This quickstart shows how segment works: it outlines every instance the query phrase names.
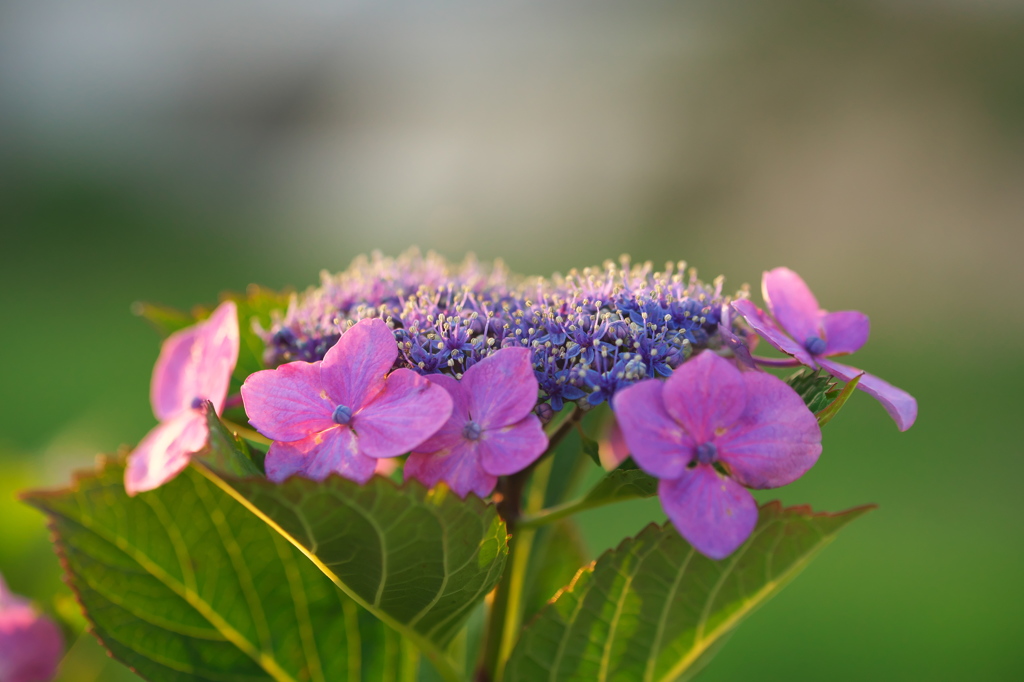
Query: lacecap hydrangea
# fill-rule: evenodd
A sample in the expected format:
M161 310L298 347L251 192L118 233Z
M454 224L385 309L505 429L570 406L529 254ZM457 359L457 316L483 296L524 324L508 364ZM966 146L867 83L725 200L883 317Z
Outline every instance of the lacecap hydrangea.
M400 348L395 368L407 368L424 375L442 373L458 378L472 366L502 348L521 347L532 350L532 365L541 389L536 412L545 419L571 401L585 409L608 401L616 392L645 378L666 377L696 351L709 348L746 355L745 328L733 327L730 302L747 297L746 290L727 297L720 277L707 285L683 262L669 263L659 272L649 263L633 264L628 257L549 278L519 276L510 272L500 260L486 265L471 257L456 265L435 254L410 251L395 259L376 254L358 259L346 270L337 274L322 273L320 286L293 297L286 312L274 320L269 329L258 329L267 345L265 361L270 368L296 360L321 361L347 328L364 318L382 318L392 330Z

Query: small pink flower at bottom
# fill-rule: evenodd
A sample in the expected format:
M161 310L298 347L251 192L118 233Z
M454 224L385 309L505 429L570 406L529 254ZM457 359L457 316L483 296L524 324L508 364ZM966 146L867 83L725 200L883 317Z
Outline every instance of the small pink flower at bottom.
M453 405L451 417L434 436L417 447L405 463L404 475L432 486L443 480L461 498L472 492L483 498L494 490L498 476L515 474L529 466L546 450L548 442L539 418L532 412L540 389L532 368L530 349L506 347L467 369L460 382L446 375L435 374L425 377L451 394Z
M859 311L829 312L820 308L816 298L799 275L788 268L780 267L763 273L762 294L770 311L782 328L750 301L745 299L734 302L733 307L761 337L778 350L791 356L794 364L802 364L815 369L820 368L832 375L848 382L860 376L857 388L879 401L901 431L909 429L916 420L918 409L917 401L908 393L871 374L830 359L858 351L866 342L869 335L869 318Z
M399 354L394 335L382 319L363 319L345 332L320 363L294 362L248 376L240 391L250 423L262 434L274 440L265 460L266 476L277 483L295 474L321 481L333 472L363 484L374 475L378 459L404 455L436 432L451 414L452 402L447 392L409 369L399 369L388 374Z
M157 488L175 477L189 464L191 455L203 448L208 436L208 427L203 406L207 400L212 402L219 415L222 410L239 351L239 334L236 303L227 300L219 306L208 319L173 334L164 341L153 374L151 385L151 401L155 415L161 423L148 433L129 456L125 473L125 487L129 496Z
M49 618L38 613L27 600L11 593L0 575L0 682L46 682L54 678L63 653L64 644L62 635L56 624Z
M761 372L741 372L730 362L707 350L677 368L667 381L647 380L620 391L612 400L615 413L632 456L641 469L660 479L658 493L662 506L677 529L698 551L716 560L728 556L748 538L757 522L757 504L746 488L774 488L795 481L815 463L821 451L821 432L816 420L796 392L778 378Z

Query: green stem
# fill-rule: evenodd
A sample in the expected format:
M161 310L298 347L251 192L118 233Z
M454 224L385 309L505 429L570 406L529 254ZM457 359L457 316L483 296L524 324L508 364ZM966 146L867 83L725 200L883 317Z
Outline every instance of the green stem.
M521 514L522 494L527 480L536 469L536 476L531 484L526 506L528 512L535 512L543 506L545 492L553 461L551 456L559 444L582 418L582 411L574 407L573 411L562 420L549 435L548 449L530 468L501 480L499 491L501 498L498 509L511 534L506 568L495 591L487 623L481 661L475 678L480 682L501 682L505 664L515 643L521 617L523 590L535 533L530 529L520 530L518 523Z
M222 419L222 423L230 430L234 432L243 439L266 446L272 445L272 441L263 436L254 430L231 421Z
M533 514L521 517L517 527L521 530L535 529L555 522L573 515L579 512L620 501L616 499L591 500L585 497L541 510Z

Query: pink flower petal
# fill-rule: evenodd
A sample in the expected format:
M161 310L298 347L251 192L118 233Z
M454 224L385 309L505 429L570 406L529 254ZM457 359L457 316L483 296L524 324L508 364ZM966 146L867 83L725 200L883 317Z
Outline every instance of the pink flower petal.
M240 342L237 307L233 301L225 301L218 306L208 319L201 323L195 341L195 352L198 397L209 400L214 404L217 414L221 413L227 394L231 377L237 362Z
M817 300L800 276L788 268L780 267L764 273L762 281L762 293L769 309L779 323L800 345L804 345L811 336L821 337L820 321L824 311L820 310Z
M814 465L821 452L821 431L816 419L796 392L781 380L769 374L757 372L747 372L742 375L747 391L747 408L737 423L715 441L719 459L728 466L733 478L744 486L757 489L778 487L796 480Z
M827 344L824 355L830 356L853 353L861 348L867 342L870 328L869 318L864 314L858 311L840 311L826 314L822 319L822 324Z
M733 308L744 317L752 329L762 338L778 350L794 357L801 363L816 369L815 361L802 345L795 342L777 327L763 311L759 309L749 300L744 299L733 303Z
M710 351L704 351L677 368L665 383L662 395L665 407L669 415L686 430L697 444L708 442L714 438L716 430L726 428L735 422L743 412L746 404L746 391L741 372L729 361Z
M502 349L475 364L464 373L461 381L469 397L471 418L485 429L509 425L519 421L533 410L538 398L539 385L532 368L532 351L526 348L510 348Z
M153 370L150 391L151 402L155 416L161 421L170 419L184 410L190 409L198 390L198 380L192 359L192 351L195 339L199 331L197 325L174 332L162 344L161 351Z
M649 379L637 383L618 392L612 399L612 405L627 445L639 467L651 475L661 478L679 478L693 458L696 443L666 411L663 397L663 385L659 380Z
M37 612L28 601L9 592L0 576L0 679L4 682L45 682L54 678L63 653L64 643L60 630L51 619Z
M460 382L447 375L439 374L433 374L423 377L429 381L445 389L452 400L453 406L449 419L431 436L415 448L422 453L432 453L452 447L464 441L463 430L469 419L469 398Z
M444 388L407 369L397 369L389 375L381 391L359 411L352 414L351 426L359 436L359 451L370 457L392 457L410 452L441 428L449 419L452 409L452 399Z
M383 389L385 376L394 363L398 355L398 348L392 332L385 322L378 318L361 320L345 332L334 346L328 350L321 364L321 379L325 390L335 405L344 405L356 412L370 401Z
M148 433L128 457L125 473L125 489L130 496L159 487L176 476L189 464L191 455L205 447L208 434L208 428L206 418L202 411L191 409L180 413L175 417L158 425Z
M334 473L363 484L375 474L376 460L359 453L357 436L347 427L337 426L299 441L287 443L275 442L270 447L265 462L265 469L269 480L279 483L291 476L298 475L312 480L321 481Z
M163 422L183 410L192 408L195 398L210 400L220 413L226 397L231 375L237 361L239 341L236 306L232 301L226 301L220 305L208 319L173 334L164 341L153 374L151 384L151 400L155 415Z
M319 363L309 363L298 361L285 364L275 369L255 372L246 379L241 388L243 403L251 425L259 432L271 439L285 442L296 441L335 426L332 416L336 405L327 398L320 381L321 375Z
M496 486L497 476L488 473L481 467L478 454L473 444L463 439L457 446L430 453L420 452L413 452L406 461L404 467L404 474L407 479L414 479L432 487L442 481L457 494L464 498L471 492L481 497L489 495Z
M863 373L857 388L877 399L896 423L899 431L905 431L911 427L916 420L918 409L917 401L908 393L871 374ZM820 366L833 375L847 382L863 372L862 370L827 359L819 359Z
M479 441L480 463L485 472L495 475L510 475L523 470L539 458L547 450L548 440L538 416L530 413L522 420L514 424L498 428L485 429Z
M756 503L749 492L731 479L720 474L711 465L700 465L687 470L677 480L659 480L658 494L663 508L678 531L693 547L706 556L718 560L727 557L746 541L756 525L758 514Z

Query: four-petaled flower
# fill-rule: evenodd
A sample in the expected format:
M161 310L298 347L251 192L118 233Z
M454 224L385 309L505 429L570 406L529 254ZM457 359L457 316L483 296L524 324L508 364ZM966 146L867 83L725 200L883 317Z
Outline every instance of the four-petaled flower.
M494 491L498 476L515 474L529 466L546 450L548 442L539 418L532 412L537 400L539 385L532 368L530 350L523 348L505 348L471 366L459 381L446 375L427 375L427 379L446 390L453 397L452 415L435 435L417 447L405 463L405 476L432 486L442 480L462 498L471 492L483 497Z
M0 575L0 682L43 682L54 679L63 651L63 638L57 625L49 618L38 613L29 601L10 592Z
M869 317L858 311L840 311L830 313L820 308L816 299L800 276L787 268L781 267L764 273L762 281L762 293L770 312L781 326L782 330L761 310L748 300L737 301L732 304L757 333L777 349L791 356L800 363L815 369L819 368L847 382L861 375L857 388L877 399L897 424L900 431L908 430L916 419L918 408L916 400L908 393L862 370L827 359L833 356L853 353L866 343L869 333Z
M405 454L436 432L452 413L452 401L445 390L407 368L389 372L400 352L393 334L383 319L363 319L345 332L319 363L293 362L248 376L240 391L250 423L262 434L274 440L265 459L266 474L277 483L294 474L321 481L333 472L364 484L373 476L378 459Z
M238 358L239 334L236 305L228 300L219 306L208 319L173 334L164 341L153 374L151 385L151 401L154 413L161 423L149 432L129 456L125 473L125 487L129 495L154 489L177 476L189 463L191 456L205 445L208 437L208 428L204 405L209 400L218 414L222 411L232 373Z
M742 372L729 361L707 350L680 366L667 381L646 380L623 390L613 398L613 408L630 451L639 468L660 479L658 492L662 506L677 529L697 550L714 559L725 558L744 542L755 527L758 513L756 503L746 488L773 488L795 481L815 463L821 451L821 432L816 420L796 392L778 378L762 372Z

